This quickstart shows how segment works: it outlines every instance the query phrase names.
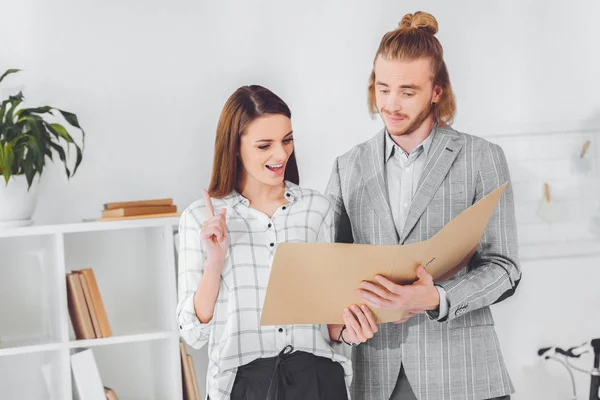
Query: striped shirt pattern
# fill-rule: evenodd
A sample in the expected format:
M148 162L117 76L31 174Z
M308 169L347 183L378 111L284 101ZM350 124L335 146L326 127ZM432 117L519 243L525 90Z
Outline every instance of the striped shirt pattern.
M336 242L391 245L416 243L431 238L456 216L504 183L509 183L488 223L477 250L469 265L448 280L437 282L447 293L448 310L447 317L434 322L424 315L418 315L401 324L383 324L372 339L353 349L354 377L351 390L354 400L388 400L396 384L402 365L416 398L423 400L459 399L469 400L490 399L515 392L506 368L494 326L494 320L489 306L510 296L515 292L521 278L513 194L507 162L501 147L480 138L445 127L438 128L432 139L427 160L400 231L394 223L385 176L385 130L381 131L372 139L355 147L336 160L326 192L335 208L334 222Z

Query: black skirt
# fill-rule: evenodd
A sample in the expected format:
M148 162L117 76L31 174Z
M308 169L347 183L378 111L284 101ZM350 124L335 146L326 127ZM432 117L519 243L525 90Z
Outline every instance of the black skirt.
M335 362L327 358L316 356L310 353L299 351L293 352L293 346L288 346L276 357L259 359L238 368L231 395L231 400L348 400L343 368L340 363Z

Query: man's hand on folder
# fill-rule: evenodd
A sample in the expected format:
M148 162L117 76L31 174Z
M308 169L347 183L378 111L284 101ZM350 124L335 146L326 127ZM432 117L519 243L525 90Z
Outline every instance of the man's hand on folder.
M404 318L394 323L404 322L414 315L420 314L428 310L434 310L439 307L439 293L434 285L432 276L426 272L422 265L416 269L418 279L412 285L402 285L396 284L382 276L378 275L374 278L377 283L363 281L360 285L359 293L363 298L366 304L377 309L403 310L408 312Z

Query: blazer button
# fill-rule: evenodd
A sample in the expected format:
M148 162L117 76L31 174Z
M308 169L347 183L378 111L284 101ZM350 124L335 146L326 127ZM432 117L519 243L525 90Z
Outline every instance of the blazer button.
M270 243L270 247L274 247L274 243Z

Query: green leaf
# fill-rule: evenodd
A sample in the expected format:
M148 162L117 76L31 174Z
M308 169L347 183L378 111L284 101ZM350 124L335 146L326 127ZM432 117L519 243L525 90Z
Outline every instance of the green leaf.
M11 144L9 143L4 147L3 152L4 152L3 157L3 175L5 179L5 181L7 184L12 174L12 167L14 156L14 155Z
M16 115L27 114L27 115L32 114L41 114L50 113L53 108L49 106L43 106L45 107L29 108L25 108L20 110Z
M82 162L85 139L85 133L79 124L78 117L73 113L48 106L25 108L21 105L24 99L24 95L20 92L0 103L0 173L7 181L11 174L25 174L29 185L31 185L35 176L42 173L47 158L53 160L54 152L58 153L68 178L73 176ZM69 125L62 123L53 123L45 120L45 115L58 116L57 110ZM72 135L71 127L81 130L81 148ZM70 162L71 145L75 147L76 155L74 166ZM10 70L1 77L3 78L10 73L18 72L18 70Z
M78 118L75 114L58 109L57 109L63 116L68 123L73 126L77 128L81 131L82 135L82 145L80 150L77 146L78 157L79 157L83 154L81 154L82 150L85 146L85 133L84 131L79 124ZM78 164L79 166L80 161L76 165L75 169L76 171Z
M10 104L10 100L7 99L2 102L0 106L0 132L3 132L4 118L6 111L7 106Z
M82 161L82 150L76 143L72 137L68 132L62 125L58 124L51 124L45 123L46 128L56 136L64 139L68 144L72 144L75 148L77 154L76 157L75 165L71 173L71 177L75 174L78 168ZM69 145L68 149L71 147Z
M35 163L36 170L41 173L45 164L45 160L44 157L46 152L47 146L47 140L44 135L40 127L43 129L43 123L39 121L33 120L27 120L27 126L29 129L29 134L34 137L39 149L33 148L35 157L31 160Z
M23 165L23 167L28 184L28 188L30 188L36 173L36 171L33 166L34 166L34 162L32 161L33 155L33 153L29 152L28 152L25 158Z
M79 124L77 116L75 114L58 109L57 109L63 116L68 123L73 126L81 130L83 130L82 129Z
M68 167L66 159L66 155L64 149L59 145L55 143L51 142L49 143L52 148L58 152L60 158L64 165L67 176L69 178L71 177L71 173Z
M4 124L3 130L5 130L7 126L11 126L15 124L14 119L14 114L18 105L22 102L24 98L20 91L19 94L15 96L9 96L10 109L7 110L5 119ZM10 137L9 140L13 140Z
M10 74L16 73L22 71L19 69L9 69L1 76L0 77L0 81L1 83L3 79Z
M57 123L50 124L50 126L55 130L59 137L63 138L63 139L69 143L74 143L74 141L65 128L61 125Z

